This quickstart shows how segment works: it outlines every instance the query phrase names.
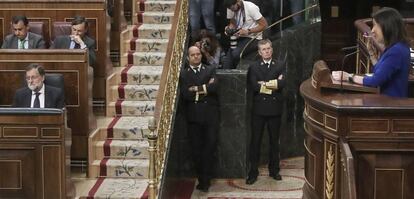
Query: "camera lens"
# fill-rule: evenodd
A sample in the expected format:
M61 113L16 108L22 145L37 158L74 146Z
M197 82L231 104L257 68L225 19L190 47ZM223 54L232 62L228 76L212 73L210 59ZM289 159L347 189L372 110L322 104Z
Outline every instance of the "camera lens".
M230 48L233 49L237 48L238 40L237 42L238 37L233 35L231 36L230 37Z

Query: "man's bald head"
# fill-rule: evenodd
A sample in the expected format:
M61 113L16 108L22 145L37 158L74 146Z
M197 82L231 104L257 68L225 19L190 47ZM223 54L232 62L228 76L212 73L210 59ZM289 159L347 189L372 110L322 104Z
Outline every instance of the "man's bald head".
M200 49L196 46L191 46L190 48L189 46L188 53L188 60L190 65L193 66L197 66L201 63L201 59L202 57Z

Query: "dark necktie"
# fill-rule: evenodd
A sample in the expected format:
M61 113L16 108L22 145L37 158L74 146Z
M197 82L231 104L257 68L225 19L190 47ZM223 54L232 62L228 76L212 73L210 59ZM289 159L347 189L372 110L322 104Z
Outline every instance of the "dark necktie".
M269 68L269 63L265 63L264 66L267 68Z
M20 44L19 49L25 49L25 44L26 40L24 39L22 40L20 40Z
M193 70L196 75L198 75L200 73L199 68L200 67L194 67Z
M40 104L39 95L42 93L36 92L35 94L36 96L34 101L33 108L40 108Z
M80 49L81 46L79 46L81 45L75 42L74 49Z

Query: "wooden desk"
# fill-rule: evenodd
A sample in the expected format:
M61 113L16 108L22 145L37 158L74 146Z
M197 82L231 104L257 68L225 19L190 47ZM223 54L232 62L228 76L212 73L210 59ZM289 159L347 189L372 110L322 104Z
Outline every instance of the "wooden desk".
M333 92L319 92L311 86L311 82L308 80L301 84L300 91L305 101L304 120L304 128L306 132L304 144L306 149L305 160L305 172L306 182L303 188L304 193L303 198L321 199L344 198L354 198L349 194L349 190L355 190L356 198L361 199L399 199L414 198L414 193L411 188L414 180L414 99L406 98L396 98L375 94L356 94ZM343 146L349 146L350 153L346 153ZM354 159L353 163L347 165L348 159ZM344 144L339 143L342 139ZM345 158L344 154L349 154Z
M11 27L11 20L14 15L26 15L29 21L43 21L46 27L45 33L48 38L52 38L52 24L57 21L71 21L75 15L80 15L85 17L89 23L89 35L96 40L96 65L94 68L94 81L93 98L104 100L106 91L105 89L106 75L111 72L113 66L106 64L109 57L109 35L110 33L109 26L110 21L106 12L106 0L19 0L0 0L0 44L6 35L10 33Z
M16 90L24 85L25 67L31 63L41 63L45 68L47 73L61 73L64 77L66 104L68 115L68 126L72 129L73 137L72 158L77 159L86 159L87 155L88 137L90 132L96 128L96 121L92 109L92 75L90 70L88 73L87 55L85 50L62 50L58 49L50 50L45 49L27 50L23 50L0 49L0 83L0 107L10 107L12 103L14 94Z
M69 154L70 148L70 135L65 130L65 112L59 109L32 109L20 108L16 109L4 108L0 108L0 198L12 198L55 199L66 198L68 193L72 190L70 180Z

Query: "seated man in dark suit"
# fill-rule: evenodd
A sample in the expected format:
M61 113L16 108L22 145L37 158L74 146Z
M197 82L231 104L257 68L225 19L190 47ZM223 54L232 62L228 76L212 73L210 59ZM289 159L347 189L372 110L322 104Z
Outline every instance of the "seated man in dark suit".
M16 91L13 102L13 107L20 107L43 108L60 108L60 109L64 107L64 94L62 89L50 86L44 84L45 76L45 72L42 66L38 64L30 64L26 69L26 75L27 87L20 88Z
M6 49L32 49L45 48L45 42L42 36L31 32L29 32L28 19L24 16L14 16L12 19L13 34L10 34L6 36L3 43L1 48Z
M96 59L95 48L96 44L95 40L90 37L86 35L86 33L88 29L88 21L84 18L86 17L79 16L75 16L71 24L71 35L65 35L56 37L51 47L51 48L60 49L88 49L89 53L89 64L90 66L94 66Z

